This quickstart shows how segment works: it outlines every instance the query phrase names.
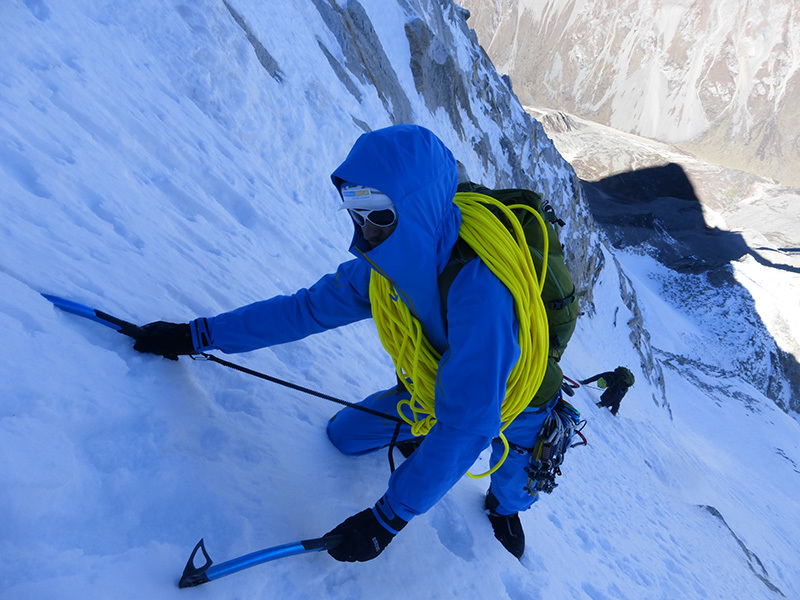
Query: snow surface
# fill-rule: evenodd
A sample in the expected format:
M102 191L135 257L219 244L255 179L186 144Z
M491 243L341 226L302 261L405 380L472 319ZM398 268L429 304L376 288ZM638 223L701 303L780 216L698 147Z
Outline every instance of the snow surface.
M204 362L181 359L178 363L134 352L129 340L102 326L57 310L40 293L55 293L140 323L161 319L183 321L307 286L346 258L351 226L340 212L328 176L361 132L356 119L376 129L391 122L374 88L351 80L362 95L358 101L331 69L318 44L336 47L317 10L303 2L270 7L268 14L254 1L233 2L277 64L258 56L223 2L57 2L25 0L0 5L0 328L4 338L0 376L0 597L4 600L114 598L593 598L800 598L798 499L800 468L799 424L742 381L713 382L686 362L665 358L662 364L671 412L659 405L628 336L630 313L620 299L620 275L609 255L594 291L595 313L583 319L563 365L574 379L626 363L638 377L617 418L594 406L597 390L580 389L573 401L588 419L589 447L570 451L558 490L522 516L529 543L521 563L500 548L481 509L486 482L464 479L430 512L414 520L376 561L356 565L338 563L324 553L278 560L188 591L175 587L191 548L201 536L217 563L268 546L319 536L381 496L389 473L385 454L356 458L342 456L329 444L323 428L337 406ZM298 342L235 357L234 361L352 401L393 380L392 370L371 323L361 323ZM618 255L637 293L655 346L668 347L673 355L694 359L692 337L703 329L659 297L659 266L646 256ZM394 3L362 1L397 69L408 68L408 48ZM435 128L449 144L458 141L441 114L431 115L411 90L417 122ZM399 73L404 87L413 81L408 70Z

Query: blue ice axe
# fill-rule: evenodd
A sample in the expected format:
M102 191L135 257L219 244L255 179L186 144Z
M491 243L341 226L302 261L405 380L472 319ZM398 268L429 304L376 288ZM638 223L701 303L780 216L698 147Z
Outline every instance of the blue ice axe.
M140 334L141 328L134 324L115 317L104 312L76 302L56 296L42 293L42 296L61 309L104 325L132 338L137 339Z
M190 556L178 585L182 588L197 586L263 563L294 555L331 549L338 545L341 541L341 536L328 536L320 538L305 540L264 549L224 562L214 566L205 548L203 538L198 542ZM199 550L205 559L205 564L195 568L194 561Z

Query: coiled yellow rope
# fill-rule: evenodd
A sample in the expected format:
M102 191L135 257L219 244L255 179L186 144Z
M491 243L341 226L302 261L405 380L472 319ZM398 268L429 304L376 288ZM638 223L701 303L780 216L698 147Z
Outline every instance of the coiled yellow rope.
M480 475L466 474L472 477L483 477L492 473L504 462L509 450L508 442L502 432L528 405L541 384L546 369L549 346L549 335L546 313L541 297L547 265L548 241L545 223L539 213L525 205L506 206L491 197L476 193L457 193L454 200L463 214L460 235L510 291L513 297L519 325L518 343L522 354L507 380L506 395L501 408L501 438L504 444L504 455L492 469ZM398 413L411 427L414 436L426 435L435 423L435 384L440 356L423 334L422 327L385 277L373 270L370 282L370 297L373 315L382 344L393 359L397 373L411 394L410 400L398 402ZM535 215L544 231L543 265L540 274L536 273L522 227L512 209L525 209ZM500 211L513 230L512 234L486 205Z

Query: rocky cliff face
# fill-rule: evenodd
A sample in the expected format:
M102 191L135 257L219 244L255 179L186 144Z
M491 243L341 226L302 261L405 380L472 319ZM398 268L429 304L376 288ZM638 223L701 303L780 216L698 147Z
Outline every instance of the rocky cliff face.
M457 157L465 163L472 178L493 187L520 187L534 189L545 195L569 224L564 234L580 241L567 249L570 270L583 288L599 268L600 253L592 251L600 242L594 221L590 215L574 170L560 155L539 122L526 113L511 88L510 80L499 75L466 22L468 13L452 2L437 3L426 0L405 0L400 3L407 15L405 28L414 87L428 110L446 120L443 125L457 133L458 143L449 142ZM355 93L354 81L375 86L392 121L396 123L415 121L413 102L401 85L398 74L406 65L391 64L365 11L356 0L345 5L327 0L313 0L314 5L342 46L334 51L321 46L338 77ZM337 61L333 54L343 54L344 62Z
M795 0L700 0L691 2L627 0L462 0L461 4L472 12L470 22L500 72L509 74L523 104L568 111L627 132L679 145L719 164L771 177L787 185L800 185L800 14Z

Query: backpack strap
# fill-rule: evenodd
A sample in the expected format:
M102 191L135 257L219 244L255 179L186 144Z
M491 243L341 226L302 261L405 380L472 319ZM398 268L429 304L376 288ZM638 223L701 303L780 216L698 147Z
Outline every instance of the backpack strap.
M451 287L458 274L465 265L477 257L477 253L459 236L446 266L438 278L438 283L442 304L443 314L447 314L447 298Z
M571 304L579 295L583 295L576 292L576 291L573 287L573 292L568 296L562 299L545 302L545 306L550 309L555 311L563 309Z

